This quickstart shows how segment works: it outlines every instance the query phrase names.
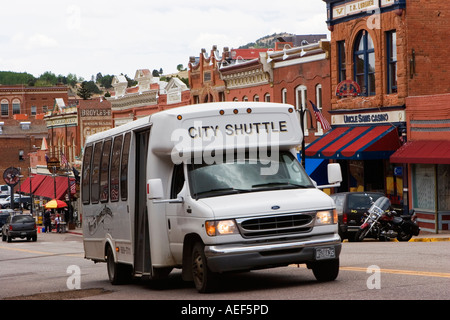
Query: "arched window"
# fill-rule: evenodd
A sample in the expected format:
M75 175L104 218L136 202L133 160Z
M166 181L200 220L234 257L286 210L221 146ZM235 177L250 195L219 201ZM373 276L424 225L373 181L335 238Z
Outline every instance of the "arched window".
M372 39L369 34L366 30L363 30L358 33L354 46L354 78L361 88L362 95L368 96L375 95L375 56L374 45Z
M2 99L1 102L1 116L8 116L9 114L9 103L7 99Z
M285 103L283 104L287 103L287 89L285 88L283 88L281 92L282 103Z
M21 112L21 103L19 99L14 99L12 103L12 107L13 115L18 114L22 113Z
M307 87L304 85L299 85L295 90L296 95L295 97L296 109L305 111L307 107ZM307 122L307 118L305 115L304 120L304 134L305 136L309 135L308 127Z

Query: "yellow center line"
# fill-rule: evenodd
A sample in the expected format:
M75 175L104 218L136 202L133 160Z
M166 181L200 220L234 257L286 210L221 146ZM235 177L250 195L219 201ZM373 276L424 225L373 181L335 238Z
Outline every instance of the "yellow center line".
M14 247L14 248L4 246L0 246L0 249L4 249L13 251L17 251L30 253L39 254L50 255L54 255L54 253L52 253L41 251L32 250L17 248Z
M384 269L380 268L379 270L381 273L396 274L407 275L420 276L435 277L446 278L450 278L450 273L437 272L419 271L406 270L388 269ZM342 267L342 266L338 269L345 271L351 271L362 272L367 273L368 268L360 267ZM289 267L306 268L306 265L301 265L293 264Z
M421 276L433 277L450 278L450 273L435 272L419 271L406 270L388 269L384 269L380 268L379 272L383 273L394 274L408 275ZM368 268L356 267L340 267L340 270L350 271L367 272Z
M82 256L84 255L81 253L68 253L64 254L54 253L42 251L32 250L19 248L13 247L0 246L0 249L4 249L8 250L15 251L30 253L35 254L52 256L53 255L69 256L73 257Z

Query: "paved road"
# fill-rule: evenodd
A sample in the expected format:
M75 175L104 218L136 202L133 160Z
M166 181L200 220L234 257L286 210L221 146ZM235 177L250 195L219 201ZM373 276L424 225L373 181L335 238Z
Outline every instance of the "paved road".
M405 243L368 241L361 243L343 243L340 274L336 281L328 283L317 283L311 271L301 266L295 266L228 275L224 276L220 292L208 295L198 294L190 283L183 282L179 270L172 272L168 280L162 283L136 281L131 284L122 286L111 286L107 279L105 263L96 264L83 258L82 235L67 234L39 234L37 242L15 241L11 243L0 242L0 299L15 297L22 299L32 299L29 295L38 294L39 299L134 300L146 300L150 299L187 301L204 300L337 300L358 299L367 300L386 299L393 300L400 299L415 300L422 299L447 300L450 296L450 242L411 242ZM78 283L80 290L76 290Z

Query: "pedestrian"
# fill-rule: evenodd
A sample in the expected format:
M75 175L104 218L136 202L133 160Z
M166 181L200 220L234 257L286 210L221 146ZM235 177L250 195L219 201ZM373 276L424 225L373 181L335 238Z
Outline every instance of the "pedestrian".
M56 228L56 232L59 233L60 233L60 225L61 219L60 221L60 216L61 215L57 214L54 221L55 221Z
M51 215L50 210L46 210L44 213L44 224L46 233L51 232Z

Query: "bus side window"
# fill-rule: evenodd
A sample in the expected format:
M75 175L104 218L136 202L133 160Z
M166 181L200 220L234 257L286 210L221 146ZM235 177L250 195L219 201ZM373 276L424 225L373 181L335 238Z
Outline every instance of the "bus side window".
M93 149L92 145L86 147L84 153L82 179L83 177L82 186L82 201L84 204L88 204L90 200L90 185L91 171L92 149Z
M171 193L170 198L172 199L176 199L179 192L182 190L185 180L183 168L183 164L179 164L174 166L171 188Z
M91 202L94 203L98 203L99 199L100 188L99 186L100 170L100 166L102 151L102 142L99 142L95 144L92 164L92 169L91 190Z
M110 198L111 202L119 201L119 192L120 170L120 161L122 145L123 135L115 137L113 146L111 163L110 184Z
M127 200L128 188L127 190L128 166L128 162L130 147L131 133L129 132L125 134L125 135L122 152L121 172L120 179L121 199L123 200Z
M109 197L109 173L111 148L112 140L108 140L104 142L103 146L103 150L100 171L100 201L103 202L107 202Z

